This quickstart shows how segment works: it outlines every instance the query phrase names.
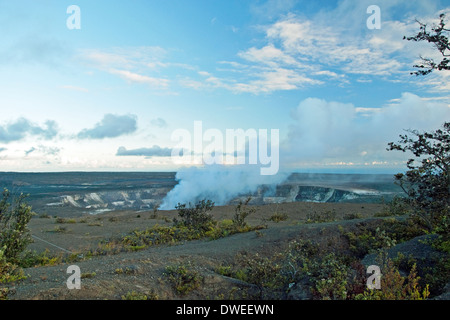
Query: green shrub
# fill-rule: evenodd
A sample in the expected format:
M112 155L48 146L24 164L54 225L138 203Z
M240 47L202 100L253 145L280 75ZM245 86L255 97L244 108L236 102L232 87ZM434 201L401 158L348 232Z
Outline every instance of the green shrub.
M191 226L186 226L183 224L179 224L176 226L162 226L156 225L150 228L143 230L135 230L129 234L123 237L119 240L120 244L126 248L124 249L139 250L153 245L170 244L174 244L182 241L199 239L205 237L204 231L195 229Z
M75 224L76 222L76 220L74 219L66 219L61 217L57 217L55 220L55 223L63 224L67 223L68 224Z
M362 214L360 213L347 213L349 214L345 214L343 218L345 219L343 220L348 220L359 219L363 218Z
M175 266L167 266L163 275L167 278L172 285L176 292L180 295L185 295L192 291L196 289L200 286L204 279L202 276L189 265L179 265Z
M219 265L221 266L217 267L215 271L219 274L224 276L228 276L228 277L232 275L232 270L231 266L227 266Z
M239 229L239 228L243 228L247 226L247 224L245 220L249 215L257 211L256 210L255 208L248 208L248 204L251 200L251 196L250 198L249 196L245 202L243 202L240 200L238 205L235 208L235 212L234 216L232 220L235 226Z
M67 227L60 226L56 226L52 229L48 230L46 230L46 232L53 233L66 233L68 231Z
M34 267L41 266L51 266L56 265L63 262L63 257L60 255L50 255L50 251L47 249L40 253L33 251L28 250L23 253L20 260L19 265L24 268Z
M411 214L412 210L411 206L408 202L406 198L398 195L397 195L393 197L393 199L389 202L384 204L382 211L375 214L376 217L399 216Z
M152 292L148 293L140 293L133 291L129 292L125 293L127 294L121 296L122 300L157 300L159 299L158 295Z
M343 236L347 239L350 251L358 258L362 258L369 253L373 253L382 248L389 248L397 244L396 234L390 231L385 229L383 225L375 227L367 227L362 224L357 231L353 232L343 232Z
M256 254L249 256L242 254L237 257L238 263L240 266L232 273L235 278L255 285L259 289L258 298L261 299L278 297L285 281L281 272L282 270L282 266L279 259L281 255L276 255L269 258L259 255L257 252Z
M23 252L27 245L32 242L27 225L34 214L31 207L24 201L28 196L21 194L15 199L11 200L10 192L5 188L3 192L3 197L0 203L0 248L3 248L3 255L6 260L14 263L18 262L20 253Z
M312 213L308 213L306 219L307 217L306 223L320 223L331 222L336 221L336 213L334 209L330 210L323 213L315 213L317 212Z
M381 288L379 289L368 289L363 293L355 297L356 300L424 300L428 298L429 294L429 287L427 284L422 291L419 285L420 277L417 276L416 265L414 264L410 271L408 277L403 277L395 266L393 261L388 259L383 268L382 267Z
M269 219L269 220L277 223L283 221L287 220L288 219L288 215L284 213L283 214L279 213L274 213Z
M213 221L213 217L209 213L214 207L214 203L210 200L202 200L193 206L189 202L189 206L180 203L175 207L178 211L178 215L181 219L181 221L175 218L174 221L175 225L182 225L196 229L205 231Z
M25 278L25 276L22 269L21 269L16 265L8 261L4 255L4 251L5 247L0 250L0 300L7 300L9 293L10 295L9 288L5 285Z
M89 273L82 273L81 275L81 279L85 279L92 278L96 276L96 272L93 272Z
M349 294L348 289L350 272L350 268L333 252L326 255L319 260L314 261L315 263L309 268L313 269L310 272L313 282L313 293L318 299L325 300L346 300Z

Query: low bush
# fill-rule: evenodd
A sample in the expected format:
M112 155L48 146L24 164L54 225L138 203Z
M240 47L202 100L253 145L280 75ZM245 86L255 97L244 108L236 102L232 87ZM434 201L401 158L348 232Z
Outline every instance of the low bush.
M196 289L201 285L204 279L191 265L183 265L167 266L163 274L164 278L165 276L171 284L174 289L178 294L183 296Z
M19 256L32 241L28 228L28 223L34 214L31 207L24 200L28 197L22 193L14 199L11 199L11 193L5 188L3 192L3 197L0 203L0 248L2 248L4 257L8 262L17 263L19 260Z
M24 268L43 266L51 266L56 265L63 262L63 258L62 255L52 255L48 249L44 251L39 253L38 252L29 250L25 251L20 260L19 265Z
M287 214L275 213L269 218L269 221L272 221L277 223L283 221L287 220L288 219L288 215Z
M11 262L7 260L4 254L4 247L0 249L0 300L6 300L10 293L8 286L8 284L12 283L19 280L26 279L23 270L16 265Z
M382 269L382 276L380 281L381 283L380 289L366 289L364 293L360 294L355 297L356 300L424 300L428 298L430 294L428 285L422 290L419 285L420 277L417 276L416 265L414 264L410 271L409 275L407 277L403 277L395 266L393 261L388 259L385 263Z
M398 195L395 195L392 200L386 203L384 199L383 202L384 206L381 211L375 214L376 217L399 216L407 215L411 214L412 210L413 210L411 206L408 202L406 198Z
M213 218L209 212L214 208L214 203L210 200L202 200L193 206L190 202L189 205L179 203L175 208L178 210L178 215L181 220L176 219L175 217L174 222L177 227L181 225L199 230L206 231L213 222Z
M160 298L154 292L146 293L141 293L134 291L130 291L132 292L127 292L126 294L121 296L121 299L124 300L157 300Z
M267 257L256 254L241 254L236 257L234 265L220 267L216 271L221 274L254 284L259 290L259 294L253 298L272 299L285 299L292 288L300 283L311 299L322 300L349 300L356 299L360 300L381 299L406 299L411 300L428 298L430 294L429 285L422 282L423 290L419 284L420 278L417 274L415 263L409 264L410 260L404 259L395 261L386 259L382 272L381 290L375 290L367 289L367 276L365 268L354 256L339 252L335 252L331 246L326 251L319 245L307 240L295 240L290 242L287 248L278 254ZM403 263L402 270L408 264L410 272L408 277L401 277L399 270L399 263Z
M321 213L315 213L317 212L312 213L308 213L306 217L306 223L320 223L331 222L336 221L336 213L334 209Z
M247 224L245 220L249 215L257 211L256 210L255 208L249 208L248 204L251 200L250 196L247 200L243 202L240 200L238 205L235 208L235 212L234 216L232 220L235 227L239 229L240 228L244 228L248 225Z

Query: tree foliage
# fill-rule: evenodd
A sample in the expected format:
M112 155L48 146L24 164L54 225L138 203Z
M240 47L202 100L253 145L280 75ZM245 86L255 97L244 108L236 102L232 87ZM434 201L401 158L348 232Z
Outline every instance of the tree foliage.
M445 27L445 14L441 14L439 24L431 27L431 31L427 29L428 25L419 21L420 28L417 35L410 37L404 37L403 39L410 41L426 41L434 45L443 57L440 62L435 62L434 59L421 57L423 63L413 66L420 69L422 69L411 73L417 76L422 75L426 75L430 73L434 70L450 70L450 59L449 61L450 52L449 35L450 29Z
M6 189L4 189L0 203L0 300L7 299L10 293L7 284L24 278L23 271L17 265L20 261L19 256L25 249L28 244L32 241L27 225L33 214L29 205L25 201L26 196L22 194L14 199L11 199L11 193Z
M27 225L33 215L32 208L25 201L27 195L21 194L13 200L11 198L10 190L4 189L3 193L3 197L0 203L0 250L2 250L4 258L8 261L15 263L19 262L19 254L23 252L28 244L32 242Z
M448 220L450 201L450 122L443 123L443 128L430 132L420 132L416 130L407 130L414 136L400 135L401 140L397 143L390 142L388 150L396 150L404 152L411 151L415 158L408 159L407 164L408 171L404 174L400 173L395 176L396 181L407 195L407 200L414 209L414 211L430 229Z
M175 207L178 211L178 214L181 219L181 221L174 219L175 224L181 224L199 230L207 230L209 226L213 221L212 217L209 213L214 207L214 203L210 200L201 200L193 206L190 202L188 207L186 204L179 204Z

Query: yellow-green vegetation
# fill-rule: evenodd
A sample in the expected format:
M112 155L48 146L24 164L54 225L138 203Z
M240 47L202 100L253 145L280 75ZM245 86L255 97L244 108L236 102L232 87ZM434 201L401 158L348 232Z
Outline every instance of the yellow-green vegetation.
M436 295L441 293L440 289L444 288L449 281L450 277L450 235L447 231L447 233L441 234L433 241L432 240L431 246L444 254L442 258L438 260L433 268L428 268L422 273L424 273L423 277L426 283L430 283L430 293Z
M344 300L355 299L426 299L431 295L438 295L450 279L450 260L448 256L433 262L430 266L418 271L415 259L400 254L393 260L385 259L381 263L383 272L382 290L373 291L366 288L367 273L360 260L367 254L380 252L402 242L427 234L426 227L413 217L405 219L401 217L358 222L352 227L339 226L340 234L339 241L325 241L315 243L309 240L299 239L292 241L285 250L268 257L259 255L241 254L237 256L233 264L220 266L216 269L217 273L253 284L257 288L256 292L243 292L239 298L248 297L259 299L286 299L291 289L300 284L310 299L340 299ZM440 235L430 244L441 252L448 253L450 249L448 232L441 230ZM311 221L328 221L335 216L327 214L323 216L315 216ZM405 277L401 275L399 270L408 271L409 275Z
M10 191L4 188L2 200L0 202L0 248L2 248L5 259L9 262L17 263L19 260L19 256L32 240L28 228L28 223L35 214L32 212L32 208L25 201L26 195L21 194L14 199L11 199Z
M307 284L304 288L309 299L322 300L384 299L426 299L429 295L429 286L425 283L422 290L419 283L421 279L417 274L416 267L413 263L408 277L402 277L398 268L393 261L386 259L386 263L383 268L382 290L372 290L366 289L366 271L363 265L351 255L347 255L342 252L335 252L332 247L325 248L308 240L293 240L284 251L269 257L264 257L258 254L238 254L233 265L223 265L216 268L217 273L243 281L255 286L257 290L251 294L243 291L241 299L245 296L256 299L286 299L291 289L300 284Z
M177 244L181 242L202 239L204 238L213 240L238 233L253 231L265 228L267 227L262 225L249 226L245 220L247 216L256 210L253 208L248 209L247 206L249 200L244 203L241 202L237 205L233 219L225 219L221 221L217 221L207 212L212 210L214 203L208 201L202 200L193 207L179 204L177 207L180 220L174 219L173 226L163 226L158 224L143 230L135 230L125 236L105 242L100 243L98 248L94 254L107 254L122 251L135 251L144 249L150 246L166 244Z
M380 289L367 289L361 294L355 296L355 300L424 300L428 298L430 294L429 289L428 283L423 290L420 288L419 283L420 278L417 274L416 265L414 264L411 269L408 277L403 277L395 266L393 260L388 260L384 265L381 280Z
M356 257L363 258L367 253L372 253L377 250L381 248L388 248L393 246L396 244L396 240L386 233L386 231L381 229L378 227L374 230L363 227L361 231L361 228L357 233L351 232L343 232L343 234L347 239L350 245L350 249Z
M130 291L132 292L127 292L126 294L121 296L122 300L157 300L159 299L158 295L153 292L147 293L141 293L134 291Z
M0 300L6 300L9 294L9 289L7 285L20 280L25 279L25 276L22 269L7 260L4 254L4 248L0 250Z
M239 229L240 228L244 228L248 225L247 224L245 220L249 215L255 213L256 209L253 207L249 207L249 202L251 201L251 197L248 197L245 202L239 201L239 203L235 208L235 212L234 216L232 220L234 226Z
M204 280L203 276L200 275L199 272L194 269L194 267L189 264L180 264L182 265L167 266L164 271L163 275L171 284L176 293L183 296L196 289L200 287Z
M0 299L7 299L9 292L8 284L25 278L23 272L18 266L20 259L20 255L32 240L28 228L28 223L34 214L30 206L25 201L26 195L21 194L13 200L9 191L4 189L0 203Z
M363 218L362 214L360 213L347 213L349 214L345 214L343 218L344 218L344 220L360 219Z
M407 202L406 198L396 195L391 201L387 202L383 201L384 206L382 210L376 214L374 215L377 217L400 216L406 215L411 213L412 211L412 206Z
M51 266L59 264L63 262L63 257L61 254L57 255L49 253L51 252L47 249L44 251L39 253L35 251L31 251L29 250L25 251L21 258L20 266L26 268L30 267L47 266Z
M64 224L74 224L78 222L74 219L68 219L60 217L58 217L55 219L55 223Z
M96 276L96 272L93 272L89 273L82 273L81 275L81 279L85 279L92 278Z
M95 226L102 227L103 225L103 223L101 222L90 222L89 221L88 226Z
M412 219L400 220L393 218L389 218L376 221L369 225L368 223L359 223L357 231L344 231L341 227L341 234L346 238L349 243L349 248L356 258L361 258L366 254L375 252L379 249L384 248L389 248L395 245L426 233L424 229L419 225L415 223Z
M118 274L123 274L128 275L137 273L135 272L137 271L129 267L124 267L126 268L119 268L115 269L115 273Z
M288 216L287 214L283 213L274 213L270 218L269 216L269 221L272 221L277 223L283 221L287 220Z
M64 233L68 231L69 230L65 227L61 226L56 226L52 229L44 231L46 232L53 233Z
M317 212L309 213L307 215L305 224L306 223L322 223L336 221L336 213L334 209L330 210L323 213L315 213Z

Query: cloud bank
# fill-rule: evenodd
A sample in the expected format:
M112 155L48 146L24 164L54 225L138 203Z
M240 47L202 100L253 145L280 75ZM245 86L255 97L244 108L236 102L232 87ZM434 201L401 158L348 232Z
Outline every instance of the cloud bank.
M7 143L18 141L24 139L27 135L34 136L47 140L54 138L58 133L58 126L56 122L52 120L47 120L44 124L44 126L40 126L32 123L32 122L25 118L20 118L13 122L10 122L0 127L0 142Z
M137 130L137 117L134 115L122 115L106 114L101 121L96 124L93 128L89 129L85 129L78 133L77 137L80 139L95 139L114 138L123 135L132 133Z
M314 98L308 98L300 102L297 108L291 111L293 122L289 128L287 140L282 143L282 150L280 150L280 160L286 165L292 166L309 163L329 164L334 163L367 165L376 162L386 162L403 159L396 153L386 151L388 141L399 141L399 135L406 133L402 130L415 129L422 131L434 130L440 127L446 119L450 119L450 108L448 104L423 99L411 93L403 93L401 97L391 103L379 108L359 108L349 103L343 103Z
M154 147L148 148L144 148L132 149L128 150L124 147L123 146L119 147L117 151L116 156L138 156L155 157L153 156L160 157L170 157L171 155L172 149L170 148L162 148L157 145L152 146Z

